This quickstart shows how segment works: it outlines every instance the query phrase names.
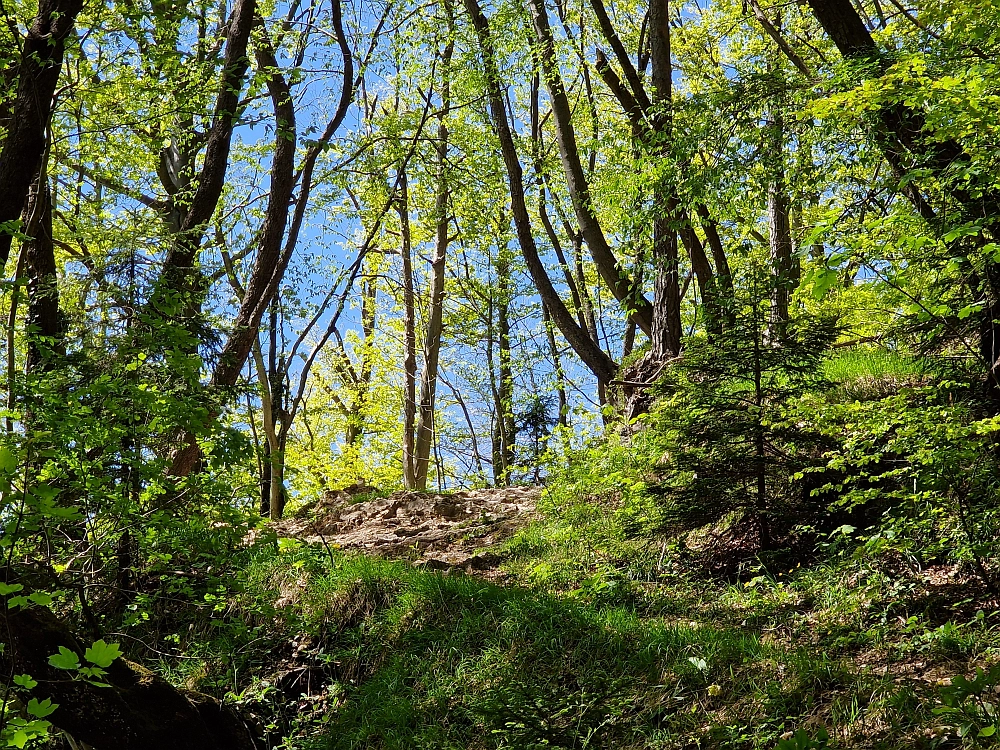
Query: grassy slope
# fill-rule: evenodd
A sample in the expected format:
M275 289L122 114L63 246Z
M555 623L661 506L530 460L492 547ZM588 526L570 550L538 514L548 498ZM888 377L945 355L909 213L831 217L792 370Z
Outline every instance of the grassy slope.
M687 546L655 534L657 512L641 481L651 451L640 432L628 450L602 451L598 460L567 470L543 500L541 518L508 541L503 584L415 569L404 562L389 562L285 543L278 554L265 545L243 570L229 605L229 626L217 626L200 659L187 661L175 677L213 692L231 691L244 708L270 721L273 746L344 748L803 748L828 746L813 739L828 731L830 747L887 749L986 746L993 737L959 738L961 726L990 727L992 684L978 697L959 699L956 710L942 710L949 680L993 662L999 645L994 603L967 571L955 566L918 570L904 560L856 556L832 541L820 559L745 568L729 582L706 574ZM891 358L873 364L851 355L834 364L845 387L873 388L862 379L877 374L875 386L920 376Z
M542 538L566 538L558 519L549 518L512 540L510 568L518 578L503 586L460 574L443 575L361 556L327 557L303 550L262 558L248 569L243 602L247 614L266 612L266 601L283 605L261 619L274 642L272 658L262 657L256 673L265 677L281 654L283 677L255 683L242 699L257 695L262 715L284 704L291 747L368 748L772 748L792 729L830 730L833 746L899 748L959 746L945 719L934 715L939 680L969 671L998 645L992 623L946 595L931 601L919 577L889 577L850 560L774 578L759 576L747 584L725 585L672 572L670 557L643 541L616 540L615 555L633 545L633 559L657 559L662 569L655 580L633 580L611 565L591 566L590 574L567 587L576 545L588 529L575 524L575 542L552 545L541 558L523 552ZM565 574L554 590L526 582L540 568ZM592 558L602 557L596 537L589 539ZM298 648L283 645L292 636Z

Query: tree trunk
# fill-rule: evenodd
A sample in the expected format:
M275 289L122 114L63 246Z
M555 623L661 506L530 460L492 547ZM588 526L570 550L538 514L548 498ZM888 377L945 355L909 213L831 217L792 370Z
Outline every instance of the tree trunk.
M500 454L498 485L509 487L514 458L514 442L516 438L513 411L513 373L510 334L510 298L512 294L509 263L503 257L502 247L497 264L498 295L497 302L498 361L499 367L496 429L499 435L498 445Z
M655 361L666 361L679 355L681 346L681 327L678 244L676 227L678 223L678 203L673 185L660 183L653 197L654 209L652 259L655 272L651 355ZM659 149L664 157L669 156L672 133L672 66L670 45L669 0L651 0L649 20L653 93L653 126L660 143Z
M13 226L7 223L16 221L24 208L30 185L38 173L46 145L46 132L51 116L53 97L60 73L66 38L72 33L76 18L83 6L83 0L41 0L36 16L21 45L21 56L16 72L16 91L13 104L8 106L10 117L0 156L0 271L7 265L13 236Z
M82 662L84 650L63 622L45 608L31 608L0 612L0 622L6 647L0 654L0 664L5 674L30 674L38 684L31 692L40 700L49 699L59 707L47 718L55 727L68 733L78 742L102 750L251 750L256 746L243 721L230 709L206 695L181 692L153 673L124 659L118 659L107 668L108 675L100 679L109 686L99 687L80 680L70 680L68 672L50 666L48 658L62 647L72 650Z
M30 372L50 370L65 356L65 320L60 310L56 263L54 254L52 216L52 199L46 171L43 167L38 176L34 190L26 208L25 226L31 239L24 241L29 280L28 284L27 353L26 371Z
M558 404L558 424L563 427L568 427L569 423L568 416L568 403L565 374L562 368L560 355L550 314L547 307L542 304L542 320L545 330L556 379L556 388ZM628 325L634 336L635 325L630 321ZM628 351L624 351L622 356L627 356Z
M649 303L634 286L628 274L615 258L597 218L573 129L571 109L559 70L544 0L528 0L538 48L537 55L551 102L556 135L568 189L580 229L591 253L598 272L618 302L635 310L630 315L647 335L652 330L653 312Z
M450 69L454 46L450 36L454 26L450 0L446 0L445 6L448 17L449 40L442 54L442 90L436 150L437 164L435 208L436 233L434 255L432 260L427 329L424 342L424 365L421 378L418 421L416 431L414 476L416 489L426 489L431 447L434 431L436 387L443 326L443 312L445 293L445 270L447 250L449 242L449 195L447 165L449 132L445 120L450 104Z
M963 178L971 161L958 142L950 138L937 138L927 129L924 114L900 101L886 106L877 112L872 137L896 175L901 178L914 169L927 170L962 208L962 221L980 221L989 236L981 235L972 240L980 247L990 242L1000 240L1000 191L988 183L980 190L969 190ZM867 77L878 78L886 72L889 62L876 45L868 29L850 0L807 0L814 15L845 58L865 63ZM981 354L988 371L987 388L992 396L1000 398L1000 264L986 257L979 292L987 303L980 315L979 333ZM899 187L920 215L937 228L942 229L938 214L921 191L916 181L908 179ZM956 176L954 181L948 179L949 175Z
M691 261L692 269L696 277L701 298L706 330L710 337L717 336L722 332L723 317L718 298L718 285L709 260L705 252L704 246L697 235L688 217L684 216L679 234Z
M500 87L500 79L487 20L476 0L464 0L476 32L482 54L491 118L496 129L508 177L511 199L511 209L522 254L542 302L548 306L554 321L568 342L584 363L600 380L612 381L618 366L576 322L556 291L538 254L525 201L523 175L507 115L505 100Z
M404 389L402 454L404 487L409 490L416 489L414 429L416 413L416 379L417 371L416 348L414 281L413 282L411 235L409 219L408 191L405 171L398 180L399 188L394 204L400 220L403 298L404 312Z
M765 138L769 155L769 175L767 195L767 210L769 229L769 244L771 263L771 301L769 327L769 338L774 342L779 342L785 337L789 315L790 296L793 290L793 246L790 223L790 205L785 176L784 151L784 125L782 112L775 110L770 123L766 126Z

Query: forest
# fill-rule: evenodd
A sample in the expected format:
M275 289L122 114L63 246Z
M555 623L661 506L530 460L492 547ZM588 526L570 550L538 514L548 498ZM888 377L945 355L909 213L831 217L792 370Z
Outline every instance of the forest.
M0 747L105 750L955 749L1000 745L1000 3L987 0L7 0L0 4L0 658Z

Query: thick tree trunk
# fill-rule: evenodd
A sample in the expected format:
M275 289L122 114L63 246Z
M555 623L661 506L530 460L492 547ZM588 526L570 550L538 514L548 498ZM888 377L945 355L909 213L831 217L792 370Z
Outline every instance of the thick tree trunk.
M910 170L927 169L953 200L961 206L965 221L980 221L986 233L974 239L979 246L1000 240L1000 191L986 184L981 191L970 192L963 184L964 169L971 161L958 142L949 138L937 138L927 130L924 114L900 101L886 106L877 112L873 130L873 138L896 175L902 178ZM886 72L889 62L876 45L867 27L850 0L807 0L814 14L844 57L865 64L867 77L878 78ZM988 371L987 388L994 397L1000 396L1000 265L987 257L979 291L988 301L980 317L980 350ZM916 181L907 179L900 189L922 217L940 228L938 214L924 195ZM949 180L949 175L955 175L957 179Z
M594 210L592 197L584 171L572 123L571 109L559 70L544 0L528 0L538 48L537 55L551 102L557 140L568 189L580 229L593 258L597 271L616 299L626 307L634 310L631 316L642 330L648 334L652 330L653 312L650 304L634 286L627 272L618 262L607 240Z
M29 188L39 170L46 144L46 131L50 120L54 94L61 68L66 38L72 33L76 19L83 6L83 0L41 0L36 16L21 45L21 56L16 72L16 92L13 103L7 107L10 117L0 156L0 272L7 264L13 236L13 227L7 223L17 221L24 207Z
M48 718L54 726L69 733L76 741L101 750L253 750L255 744L243 721L229 709L208 696L181 692L159 677L138 665L119 659L112 663L104 680L110 687L99 687L80 680L68 679L69 674L50 665L47 659L64 647L74 651L82 662L84 650L65 625L47 609L35 608L0 612L0 627L6 647L0 654L0 661L4 674L29 674L38 684L31 692L40 700L49 699L59 707Z

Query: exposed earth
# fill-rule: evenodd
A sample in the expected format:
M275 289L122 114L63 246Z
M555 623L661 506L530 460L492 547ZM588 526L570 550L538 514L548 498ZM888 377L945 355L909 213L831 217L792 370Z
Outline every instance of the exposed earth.
M478 490L465 490L444 494L403 491L372 499L372 488L356 487L328 493L317 504L275 525L278 536L296 538L311 543L323 543L333 548L358 551L390 558L412 559L414 565L440 570L458 569L490 578L498 577L497 566L501 558L493 549L533 517L541 488L529 486Z

